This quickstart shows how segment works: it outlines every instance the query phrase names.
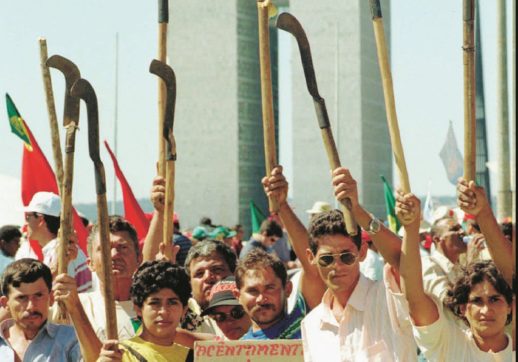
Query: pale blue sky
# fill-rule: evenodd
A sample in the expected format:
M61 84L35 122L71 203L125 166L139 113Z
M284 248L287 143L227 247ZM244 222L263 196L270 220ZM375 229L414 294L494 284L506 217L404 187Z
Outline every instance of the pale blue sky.
M113 132L115 81L115 33L119 32L119 161L137 197L147 197L155 170L156 148L152 142L157 134L156 77L148 73L149 62L155 57L157 39L156 2L100 1L45 0L35 2L5 1L0 14L0 43L3 50L0 62L0 90L10 94L53 165L49 129L40 70L38 36L47 37L49 55L58 53L71 59L80 67L83 77L91 82L97 93L100 107L101 137L113 144ZM392 67L399 122L412 188L419 195L425 194L430 180L433 195L452 195L455 189L447 180L438 154L446 136L448 121L452 120L461 152L463 147L462 34L462 0L409 1L392 1ZM496 61L496 2L492 0L480 0L482 33L486 108L491 161L496 161L495 117ZM88 156L86 118L82 117L77 139L74 192L74 202L95 202L95 194L92 164ZM20 178L21 142L10 132L3 100L0 107L0 137L3 155L0 159L0 174ZM52 76L59 120L62 114L63 79L59 73L53 71ZM106 153L102 150L109 185L113 184L113 171ZM177 16L172 8L171 21ZM496 185L494 176L492 180L493 191ZM112 198L110 185L108 199ZM512 32L508 31L508 43ZM148 141L142 135L150 135Z

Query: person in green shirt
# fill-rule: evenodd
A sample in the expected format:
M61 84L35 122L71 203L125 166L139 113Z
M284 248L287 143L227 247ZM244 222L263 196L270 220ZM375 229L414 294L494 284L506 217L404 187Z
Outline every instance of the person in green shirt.
M191 293L191 288L188 277L184 269L167 261L149 261L143 263L134 274L130 292L138 318L142 321L142 330L140 334L132 338L119 343L115 340L108 340L104 342L98 361L107 362L121 361L126 362L135 362L150 361L163 362L168 361L177 362L192 361L193 357L192 352L189 348L175 342L176 330L187 309L187 303Z

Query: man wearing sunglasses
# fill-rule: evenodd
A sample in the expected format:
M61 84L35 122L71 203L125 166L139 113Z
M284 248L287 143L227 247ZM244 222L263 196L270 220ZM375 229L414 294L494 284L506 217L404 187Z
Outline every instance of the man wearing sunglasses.
M417 356L411 328L399 289L396 274L399 261L401 240L359 205L356 182L347 169L339 168L332 174L337 200L348 198L351 202L351 212L357 223L367 231L380 252L392 268L385 266L384 280L374 281L361 274L359 262L367 254L367 244L362 242L360 228L355 236L348 235L341 210L333 210L322 213L314 217L309 228L310 240L310 247L307 252L308 258L317 268L320 276L328 288L323 297L321 304L311 311L302 322L302 333L305 361L320 361L322 356L326 356L326 362L383 360L390 361L415 361Z
M214 320L227 339L232 340L236 340L240 338L247 332L251 325L251 320L237 300L235 296L237 289L234 276L230 276L218 282L212 287L210 295L210 301L208 307L202 312L201 316L209 315Z

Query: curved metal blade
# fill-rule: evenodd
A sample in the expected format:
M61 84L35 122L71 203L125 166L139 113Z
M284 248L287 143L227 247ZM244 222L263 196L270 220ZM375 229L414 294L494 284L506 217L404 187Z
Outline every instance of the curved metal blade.
M71 89L71 95L83 100L86 103L88 120L88 131L89 153L90 157L94 163L101 161L99 151L99 133L98 110L97 98L94 89L88 81L84 79L78 79L73 85Z
M55 68L62 72L65 78L65 89L64 108L63 125L68 126L71 122L75 122L76 126L77 126L79 119L79 99L70 95L70 90L72 86L80 77L80 72L77 66L72 62L66 58L59 55L54 55L47 59L46 64L49 67Z
M166 103L163 124L163 136L167 143L166 160L175 160L176 155L173 155L173 142L172 138L173 132L174 118L176 94L176 79L175 74L172 68L164 62L155 59L151 62L149 70L151 74L155 74L163 80L166 86L167 92Z
M288 13L282 13L277 17L276 27L292 34L296 39L301 57L304 72L306 80L307 87L310 94L313 98L319 126L322 129L330 127L329 117L326 109L325 100L321 97L319 93L314 69L312 59L311 51L308 39L299 21L292 15Z

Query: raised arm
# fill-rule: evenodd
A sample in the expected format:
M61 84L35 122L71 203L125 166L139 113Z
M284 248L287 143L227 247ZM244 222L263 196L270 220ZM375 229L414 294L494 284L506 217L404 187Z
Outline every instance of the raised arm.
M485 237L487 246L491 256L497 267L501 272L509 285L512 285L512 281L514 268L514 260L512 250L512 244L504 235L493 213L484 191L483 187L477 186L474 181L467 181L461 177L457 185L457 198L458 206L464 211L475 216L475 219Z
M307 254L307 250L309 250L309 235L305 227L293 211L287 202L288 184L282 172L282 166L278 166L273 169L270 177L264 177L262 181L265 192L268 197L272 197L277 200L279 207L279 215L287 231L289 240L296 255L301 263L303 271L301 276L300 285L301 292L310 308L313 308L320 303L326 287L319 275L316 266L308 261Z
M353 217L360 226L365 230L369 231L371 221L373 217L370 213L361 206L358 199L357 183L352 177L348 169L341 167L333 170L333 181L334 191L336 199L341 202L347 198L351 200L351 210ZM383 257L393 268L398 269L401 250L401 241L399 237L383 225L380 225L380 230L374 234L370 235L376 247Z
M437 307L432 299L424 292L421 259L419 249L420 202L419 199L412 194L404 194L398 191L396 205L396 213L404 228L404 233L399 267L400 283L402 290L408 302L411 316L413 321L416 326L426 326L431 324L439 318Z
M79 299L75 279L65 274L60 274L55 279L53 287L53 291L55 300L63 302L74 326L78 339L81 351L84 361L89 362L93 362L97 360L101 350L101 343L94 331Z
M159 176L153 180L153 185L151 191L151 201L155 209L153 215L147 235L146 235L143 247L143 262L146 261L154 260L159 250L159 246L162 240L163 227L164 223L164 211L165 189L165 179Z

